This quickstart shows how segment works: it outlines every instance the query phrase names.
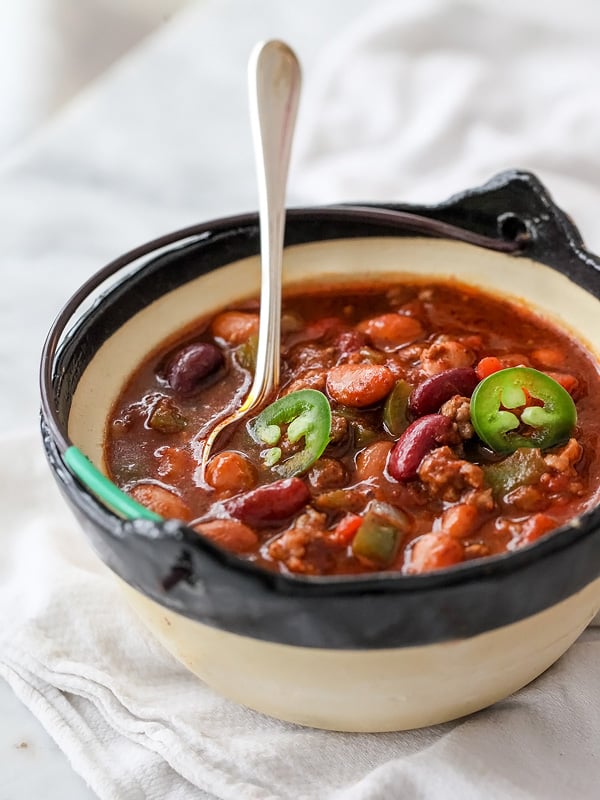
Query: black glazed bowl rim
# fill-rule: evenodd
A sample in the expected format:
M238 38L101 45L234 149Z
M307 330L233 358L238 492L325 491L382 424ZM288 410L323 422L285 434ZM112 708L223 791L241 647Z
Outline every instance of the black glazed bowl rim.
M421 575L382 573L354 576L302 576L273 573L218 548L179 522L124 521L100 502L68 470L63 459L67 408L58 413L57 394L64 390L69 368L74 364L80 375L84 367L78 352L89 331L89 322L108 299L118 300L132 277L151 264L165 259L161 254L110 288L78 322L57 351L58 339L71 313L89 291L91 282L159 248L194 237L195 241L169 251L177 260L191 247L212 241L225 231L242 239L244 256L258 252L258 218L254 214L222 219L176 232L137 248L104 268L71 298L53 325L45 345L41 363L42 427L45 450L56 481L102 559L124 580L157 602L182 614L214 626L268 640L309 646L350 647L384 647L417 644L476 634L536 613L580 590L600 574L600 510L598 506L523 549ZM584 249L579 233L534 176L524 171L503 172L481 187L467 191L435 206L318 207L288 211L287 244L360 236L381 217L377 235L415 235L415 225L402 228L384 218L387 211L416 214L435 223L429 234L470 241L520 253L564 274L595 297L600 298L600 261ZM366 635L357 622L368 610L378 622ZM403 602L395 617L382 613L390 595ZM353 223L354 232L330 235L336 219ZM311 221L313 235L295 242L294 229ZM348 604L357 606L356 624L340 624L344 608L352 614ZM485 596L505 599L489 614L488 602L472 607ZM520 603L506 602L507 593L520 587ZM306 618L292 627L285 619L292 612ZM238 592L242 603L224 599L223 591ZM236 252L204 272L242 256ZM315 618L326 603L325 619L315 626ZM428 614L418 607L435 599ZM456 226L464 235L455 235L443 226ZM271 618L269 624L260 621L268 607ZM548 577L542 582L534 580L536 571Z

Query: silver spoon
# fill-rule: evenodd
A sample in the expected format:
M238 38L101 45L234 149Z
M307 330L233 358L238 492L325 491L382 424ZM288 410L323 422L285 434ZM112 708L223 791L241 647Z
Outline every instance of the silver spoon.
M206 465L216 439L226 427L239 420L270 396L278 388L280 376L280 338L282 263L285 220L285 196L291 149L301 84L301 73L299 61L289 46L282 41L272 40L256 45L250 57L248 66L250 115L258 182L261 268L260 317L255 375L249 392L243 404L233 413L216 424L205 441L202 453L202 473Z

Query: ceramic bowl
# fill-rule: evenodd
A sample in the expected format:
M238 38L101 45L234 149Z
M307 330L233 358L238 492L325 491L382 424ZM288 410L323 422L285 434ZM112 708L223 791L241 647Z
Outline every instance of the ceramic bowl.
M101 270L67 304L48 335L41 367L43 439L51 470L90 543L115 576L139 616L172 654L221 694L275 717L314 727L348 731L388 731L440 723L486 707L527 684L560 657L600 609L600 511L597 507L524 549L424 575L372 574L362 576L306 577L268 573L219 549L177 521L123 520L74 477L65 463L65 449L71 441L100 469L104 469L102 445L107 414L129 374L151 349L199 316L259 291L258 227L256 214L199 225L144 245ZM288 213L284 264L286 284L413 275L455 278L486 290L523 299L540 313L571 329L593 352L600 353L600 261L584 250L579 233L532 174L510 171L437 206L335 207L293 210Z

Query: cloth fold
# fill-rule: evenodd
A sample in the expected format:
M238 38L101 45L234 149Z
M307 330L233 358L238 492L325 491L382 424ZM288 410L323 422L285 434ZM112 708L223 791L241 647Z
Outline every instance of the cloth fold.
M103 800L206 800L375 800L393 798L518 800L528 798L596 797L600 770L595 744L600 723L600 627L591 626L555 666L521 692L488 710L456 722L417 731L374 735L332 733L307 729L270 719L223 699L185 670L154 640L125 603L113 578L91 551L52 482L36 432L3 438L0 479L3 495L2 555L0 568L0 673L56 740L73 765ZM435 201L508 167L534 168L579 223L591 247L600 247L595 217L599 201L600 165L596 144L600 130L600 103L594 80L600 69L597 17L583 11L562 22L550 13L535 17L528 4L517 19L503 8L518 3L428 0L422 3L372 4L368 13L339 35L307 78L290 189L291 202L379 200ZM140 231L169 230L198 209L195 187L206 177L195 163L196 135L164 123L162 101L176 84L179 100L196 94L191 85L221 47L216 38L200 53L189 25L202 19L191 14L184 25L165 31L165 47L150 49L149 63L130 64L119 80L76 108L69 126L53 128L46 147L57 168L42 186L48 215L36 256L56 289L56 274L43 259L67 207L75 209L72 239L60 243L73 280L102 254L109 231L113 244L141 238ZM13 174L8 208L29 208L27 186L37 199L46 162L39 158ZM143 117L148 136L140 138L134 111L113 123L130 89L153 85L160 113ZM239 177L252 174L247 163L227 161L223 192L246 198ZM100 147L92 168L88 152L71 146L86 133ZM165 167L160 146L166 131L186 144L173 143ZM227 152L234 138L231 109L223 110ZM17 259L24 241L12 231L11 255ZM77 204L58 180L71 174ZM215 111L205 123L216 137ZM96 232L97 253L90 252L90 232ZM134 140L137 159L127 159ZM60 292L72 288L63 277ZM19 281L31 280L22 268Z

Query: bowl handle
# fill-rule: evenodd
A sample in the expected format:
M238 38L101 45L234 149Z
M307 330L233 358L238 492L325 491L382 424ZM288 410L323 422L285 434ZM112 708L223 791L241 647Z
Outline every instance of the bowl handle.
M600 259L586 250L580 233L566 212L556 205L547 189L533 173L520 170L510 170L498 174L482 186L466 190L441 203L430 206L391 204L385 206L394 210L407 211L439 220L490 238L524 242L520 252L524 255L560 271L595 296L600 297L597 273L600 269Z

